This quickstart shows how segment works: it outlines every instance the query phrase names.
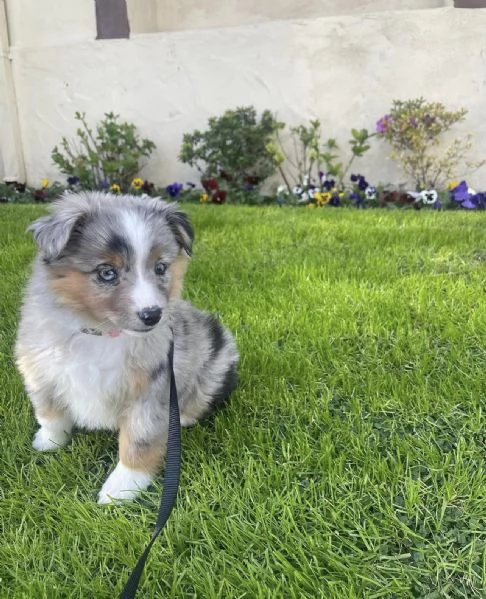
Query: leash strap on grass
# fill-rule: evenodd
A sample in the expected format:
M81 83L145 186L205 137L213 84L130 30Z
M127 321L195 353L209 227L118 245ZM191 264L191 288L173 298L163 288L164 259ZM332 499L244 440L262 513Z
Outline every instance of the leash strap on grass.
M149 553L154 543L167 521L175 504L179 485L181 461L181 431L177 392L173 367L174 343L172 338L168 356L170 375L169 425L166 462L163 485L163 490L155 527L151 539L131 574L121 594L119 599L131 599L135 598L141 576Z

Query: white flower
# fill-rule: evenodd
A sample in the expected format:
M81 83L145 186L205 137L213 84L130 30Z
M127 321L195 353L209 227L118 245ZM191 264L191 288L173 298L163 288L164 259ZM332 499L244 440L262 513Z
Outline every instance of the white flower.
M313 188L308 190L308 195L310 199L313 199L314 197L314 195L316 191L317 190Z
M425 190L421 192L420 193L418 197L418 201L420 201L424 204L431 204L429 205L435 204L438 199L438 194L436 190Z
M309 186L310 181L310 177L307 175L305 175L303 179L303 184L305 187Z
M309 200L309 194L306 192L304 192L301 197L299 201L306 202Z
M303 192L303 188L298 185L294 187L292 191L294 195L298 195L299 197Z
M477 195L477 192L471 188L468 188L468 194L471 195Z
M365 195L367 200L375 200L376 198L376 188L373 186L368 186L366 190L365 191Z
M287 190L287 189L286 185L280 185L277 189L277 194L280 195L286 192Z

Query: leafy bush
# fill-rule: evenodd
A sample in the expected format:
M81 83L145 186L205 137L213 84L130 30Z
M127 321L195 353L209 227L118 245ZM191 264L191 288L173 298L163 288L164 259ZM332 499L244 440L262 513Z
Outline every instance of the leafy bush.
M418 192L433 188L442 187L448 179L460 176L461 163L465 162L468 170L479 168L485 161L474 164L466 162L466 156L472 145L472 140L470 135L454 139L447 147L443 145L445 134L456 124L463 121L467 114L467 110L448 111L441 102L428 102L423 98L402 101L395 100L389 113L381 118L377 123L377 134L392 146L391 158L397 161L406 175L410 178Z
M122 192L128 191L134 178L140 171L142 158L148 158L156 146L151 140L140 138L133 124L119 121L119 116L111 112L105 114L105 118L97 125L95 134L87 124L85 113L75 112L75 118L80 124L77 130L77 142L63 137L60 144L61 150L56 146L52 152L52 159L62 173L79 180L79 186L84 189L106 189L113 185L119 186Z
M273 145L276 132L284 126L266 109L258 119L255 108L248 106L226 111L222 116L209 118L207 130L198 130L184 135L179 157L182 162L196 168L201 174L201 179L205 188L205 181L216 181L218 190L228 196L231 202L258 201L258 191L265 180L274 173L278 165Z
M304 188L310 183L318 184L325 175L336 179L336 187L339 191L343 191L345 178L349 171L355 159L364 155L370 148L369 141L375 135L370 133L365 129L352 129L349 143L351 155L346 164L340 160L340 147L333 137L323 141L320 120L311 120L308 125L300 125L290 129L290 140L292 148L291 152L284 149L284 144L279 140L280 157L279 164L280 173L289 193L296 187Z

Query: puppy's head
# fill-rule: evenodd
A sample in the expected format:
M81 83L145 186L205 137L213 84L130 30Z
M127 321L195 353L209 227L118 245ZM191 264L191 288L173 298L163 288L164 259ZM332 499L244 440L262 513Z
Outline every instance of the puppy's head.
M98 193L64 194L54 205L51 214L34 222L29 228L33 233L48 276L49 284L59 303L83 315L103 328L114 328L132 332L146 332L152 330L160 320L164 310L170 300L179 296L187 264L191 253L194 234L188 217L174 206L157 199L143 199L133 196L116 196Z

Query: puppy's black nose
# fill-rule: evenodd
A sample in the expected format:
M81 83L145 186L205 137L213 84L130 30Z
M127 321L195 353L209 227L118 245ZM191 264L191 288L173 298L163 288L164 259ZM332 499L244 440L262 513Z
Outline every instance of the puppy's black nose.
M154 326L160 321L162 313L162 309L158 307L148 307L150 308L145 308L139 312L138 311L138 316L143 323L148 326Z

